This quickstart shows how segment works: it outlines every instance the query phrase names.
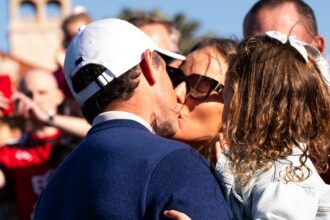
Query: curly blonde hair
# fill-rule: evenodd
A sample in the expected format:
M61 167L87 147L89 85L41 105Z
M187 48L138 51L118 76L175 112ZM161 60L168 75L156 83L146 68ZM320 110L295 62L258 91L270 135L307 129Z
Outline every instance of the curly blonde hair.
M235 91L230 104L230 108L224 125L226 138L230 147L229 154L234 166L234 172L244 186L256 172L269 169L275 160L285 158L290 155L295 146L301 149L303 153L300 157L300 166L293 166L285 173L288 181L302 181L310 175L310 169L305 165L306 159L311 158L319 172L325 172L328 167L327 161L329 157L328 142L329 138L330 108L330 97L326 86L320 72L310 55L307 63L303 58L288 42L284 44L266 36L247 39L239 44L237 56L233 60L227 72ZM308 175L296 175L302 171L308 169ZM306 147L301 147L300 143L304 143Z

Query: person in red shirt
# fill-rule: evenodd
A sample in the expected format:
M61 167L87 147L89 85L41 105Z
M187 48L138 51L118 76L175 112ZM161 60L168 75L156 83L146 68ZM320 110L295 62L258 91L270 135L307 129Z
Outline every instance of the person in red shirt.
M17 216L18 220L29 220L33 211L33 207L43 189L46 185L54 167L49 162L53 148L58 142L62 132L57 128L51 125L49 121L46 123L36 116L43 113L46 119L57 113L57 109L63 101L64 97L63 93L59 89L56 80L52 74L46 72L33 70L27 73L22 80L20 86L21 93L14 94L13 98L17 104L16 114L17 114L25 119L25 132L17 144L5 145L0 148L0 164L5 173L6 185L11 187L13 193L16 201L17 209Z
M21 125L23 124L21 120L13 114L13 104L10 100L13 90L12 80L11 79L10 74L4 73L0 73L0 146L8 144L17 143L17 140L21 137L22 133ZM5 186L5 175L0 168L0 219L11 220L16 220L16 207L12 197L9 192Z

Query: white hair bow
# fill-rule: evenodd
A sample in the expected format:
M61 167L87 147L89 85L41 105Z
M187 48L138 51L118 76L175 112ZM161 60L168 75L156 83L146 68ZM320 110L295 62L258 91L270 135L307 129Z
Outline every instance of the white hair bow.
M330 69L328 61L327 61L317 48L316 48L310 44L307 43L299 40L297 40L295 36L289 36L280 32L276 31L269 31L265 34L269 37L277 40L283 43L284 44L288 41L289 41L291 46L295 48L304 59L307 64L308 58L308 52L313 57L322 75L324 81L328 87L329 92L330 94Z
M286 41L289 41L290 45L296 49L306 62L308 61L308 55L307 51L305 47L306 43L295 38L297 37L293 36L289 36L281 32L277 31L269 31L265 34L269 37L277 40L284 44L288 42Z

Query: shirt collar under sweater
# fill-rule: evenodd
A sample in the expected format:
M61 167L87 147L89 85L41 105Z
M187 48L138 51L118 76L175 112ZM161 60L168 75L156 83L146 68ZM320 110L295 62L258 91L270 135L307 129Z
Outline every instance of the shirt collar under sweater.
M122 119L131 120L135 121L141 124L147 128L150 132L155 133L153 129L150 124L140 117L132 113L121 111L106 111L108 112L104 112L95 117L95 118L92 123L92 126L94 126L102 122L110 120Z

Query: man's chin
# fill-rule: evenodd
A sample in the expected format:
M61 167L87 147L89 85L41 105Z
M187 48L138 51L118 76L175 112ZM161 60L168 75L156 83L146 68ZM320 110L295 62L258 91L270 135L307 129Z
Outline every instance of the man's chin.
M169 138L173 137L177 131L178 131L179 127L178 125L174 125L171 123L163 123L155 127L154 129L157 135Z

